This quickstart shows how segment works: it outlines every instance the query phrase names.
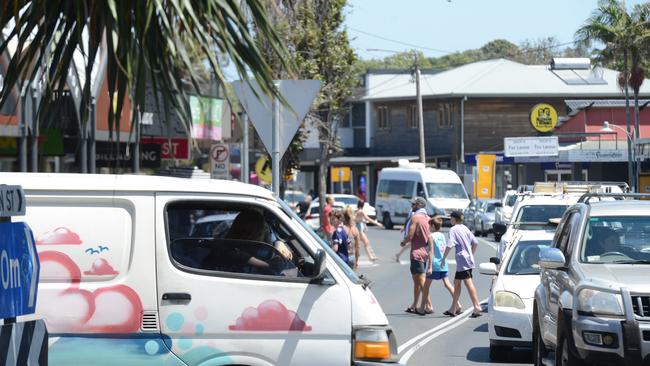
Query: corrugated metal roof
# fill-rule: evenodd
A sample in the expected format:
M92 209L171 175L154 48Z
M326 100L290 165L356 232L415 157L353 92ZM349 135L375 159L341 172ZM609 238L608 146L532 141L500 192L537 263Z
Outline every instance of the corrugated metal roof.
M423 74L420 79L423 98L463 97L568 97L619 98L623 96L617 84L617 71L608 69L599 69L598 73L602 72L603 84L571 84L564 81L546 65L527 65L504 59L496 59L472 63L439 73L430 75ZM369 73L367 77L366 91L360 100L380 100L413 99L415 95L415 84L411 75L405 74L375 74ZM639 94L646 97L650 96L650 80L646 80Z
M577 111L588 107L591 108L612 108L610 107L625 108L625 99L607 99L595 100L583 99L581 100L565 100L566 105L573 111ZM650 104L650 99L639 99L639 105L642 106L645 104ZM633 106L633 101L631 98L630 102L630 106Z

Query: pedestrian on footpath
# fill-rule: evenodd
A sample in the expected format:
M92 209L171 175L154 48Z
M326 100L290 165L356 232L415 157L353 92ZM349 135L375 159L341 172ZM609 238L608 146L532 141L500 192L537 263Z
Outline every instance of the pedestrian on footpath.
M414 214L418 214L423 215L428 217L426 209L425 210L426 204L426 200L422 197L416 197L411 200L412 209L413 207L413 202L419 199L424 202L424 206L416 210L412 210L408 215L406 222L402 230L403 235L403 239L406 238L408 232L411 219ZM398 264L400 262L400 258L404 251L405 251L410 247L410 243L407 242L407 244L401 246L400 250L395 255L395 259Z
M434 313L431 301L429 295L430 288L432 281L437 280L435 281L441 280L444 286L447 290L453 299L454 288L448 278L448 266L446 262L443 267L442 262L441 264L446 247L446 242L444 234L440 232L443 222L442 218L439 216L435 216L429 220L429 224L431 232L432 251L430 250L432 273L428 275L424 286L422 300L423 302L421 307L425 313L430 314ZM461 309L461 305L457 301L456 308ZM461 310L456 313L460 314Z
M441 262L441 266L446 266L446 258L453 247L455 248L456 270L454 282L454 290L453 297L450 309L444 312L444 314L453 317L460 313L461 309L458 302L461 294L461 282L467 288L474 310L470 317L474 318L482 315L477 293L472 278L472 270L475 266L474 254L478 247L478 241L471 231L463 224L463 214L459 211L453 211L450 215L452 226L449 231L449 241L446 248Z
M413 284L413 302L404 312L413 313L421 315L427 315L423 310L417 308L422 294L427 274L431 274L432 269L431 265L429 249L426 249L430 243L429 222L429 218L425 211L424 215L414 213L408 223L408 230L400 245L403 246L410 242L411 247L410 256L411 263L410 268ZM416 212L426 206L426 201L421 197L416 197L411 201L412 207L412 211Z

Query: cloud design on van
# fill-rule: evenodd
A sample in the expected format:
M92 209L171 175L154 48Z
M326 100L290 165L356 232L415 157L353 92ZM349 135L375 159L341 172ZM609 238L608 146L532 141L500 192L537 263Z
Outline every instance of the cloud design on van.
M65 227L60 227L40 235L36 240L36 245L78 245L82 244L82 240L80 239L79 235Z
M107 260L103 258L99 258L93 262L93 263L89 271L84 271L84 275L117 275L118 273Z
M311 331L312 327L308 325L293 311L289 310L280 302L276 300L266 300L260 304L257 308L251 307L246 308L237 319L235 325L230 325L228 329L236 331Z

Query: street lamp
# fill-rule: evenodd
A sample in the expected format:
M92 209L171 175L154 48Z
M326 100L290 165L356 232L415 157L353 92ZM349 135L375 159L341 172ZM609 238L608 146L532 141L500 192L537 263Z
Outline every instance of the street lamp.
M636 161L636 146L635 137L633 133L629 133L623 128L618 125L612 124L608 121L604 121L603 126L600 130L600 132L609 133L616 133L611 127L613 127L623 132L627 138L628 146L628 179L631 186L632 191L636 193L636 188L637 176L638 172L634 171L633 173L633 161ZM634 145L634 149L630 149L630 145Z

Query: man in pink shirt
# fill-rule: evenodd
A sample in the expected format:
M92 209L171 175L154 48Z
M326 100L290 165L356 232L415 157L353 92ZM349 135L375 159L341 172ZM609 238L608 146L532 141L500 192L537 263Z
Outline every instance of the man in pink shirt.
M413 293L414 297L412 305L404 311L411 313L416 313L420 315L426 315L425 310L417 308L424 286L427 274L431 274L432 270L430 259L432 255L433 247L431 237L429 233L429 215L413 214L410 219L408 231L400 244L403 248L409 241L411 245L410 257L411 261L410 269L414 286ZM411 200L412 207L412 211L415 212L426 207L426 200L421 197L417 197Z

